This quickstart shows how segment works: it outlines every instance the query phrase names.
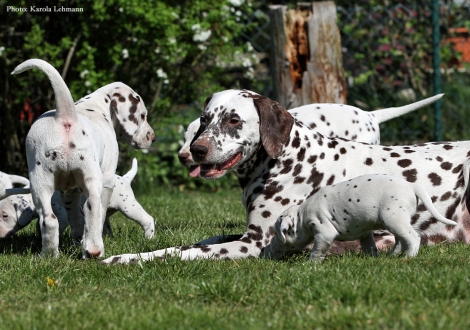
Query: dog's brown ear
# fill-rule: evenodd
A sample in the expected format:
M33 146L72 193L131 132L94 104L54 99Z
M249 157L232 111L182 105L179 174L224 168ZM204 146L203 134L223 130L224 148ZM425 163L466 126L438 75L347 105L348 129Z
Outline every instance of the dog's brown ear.
M260 119L260 134L262 143L267 153L270 157L275 159L280 156L284 145L288 140L294 121L292 115L283 107L278 103L266 97L253 98L254 105L258 111Z

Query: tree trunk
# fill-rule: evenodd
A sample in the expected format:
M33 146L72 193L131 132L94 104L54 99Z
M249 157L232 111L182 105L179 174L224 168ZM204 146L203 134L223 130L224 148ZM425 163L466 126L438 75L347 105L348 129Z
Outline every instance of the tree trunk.
M288 10L287 6L277 5L270 6L271 35L272 41L271 70L273 77L273 82L275 98L279 103L288 109L311 103L346 103L346 85L342 63L342 53L340 33L336 23L336 5L331 1L326 2L304 3L298 3L296 10Z

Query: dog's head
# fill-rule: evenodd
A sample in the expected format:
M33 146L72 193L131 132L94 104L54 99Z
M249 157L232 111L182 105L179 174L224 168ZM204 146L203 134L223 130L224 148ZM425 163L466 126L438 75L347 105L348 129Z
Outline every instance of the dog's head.
M16 195L14 196L10 196L0 201L0 238L4 238L9 237L13 235L18 231L25 227L32 221L34 217L34 213L31 207L32 203L30 195Z
M138 149L147 149L155 140L155 135L153 130L147 122L147 110L141 97L128 86L122 83L113 83L108 86L107 95L109 103L111 115L113 119L113 124L116 134L117 140L124 142Z
M207 99L200 120L200 127L191 143L190 149L194 161L201 166L199 176L208 179L213 179L221 177L229 170L241 168L244 162L252 157L262 144L269 157L278 158L289 138L294 119L280 104L253 92L244 90L227 90L213 95Z
M198 131L200 126L200 119L198 118L189 124L187 129L184 135L184 144L180 149L178 153L178 157L181 164L185 166L189 166L190 170L190 177L197 177L200 172L200 168L198 164L194 162L190 150L190 144L194 137Z

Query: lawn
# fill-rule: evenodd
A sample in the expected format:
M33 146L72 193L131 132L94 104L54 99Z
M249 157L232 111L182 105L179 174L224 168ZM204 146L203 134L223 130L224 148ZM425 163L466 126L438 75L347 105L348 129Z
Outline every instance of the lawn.
M297 255L281 261L252 259L227 261L201 260L186 262L174 259L163 261L157 260L139 265L104 267L94 260L80 260L81 248L73 245L67 235L61 239L61 256L57 259L39 258L40 241L35 234L33 225L16 237L0 241L0 329L251 329L343 329L347 328L368 329L439 329L464 329L470 327L470 297L469 292L470 246L458 244L423 247L415 259L391 257L382 254L376 259L357 253L329 257L324 263L318 265L307 262L307 255ZM213 235L243 233L245 221L245 213L240 201L240 191L202 192L183 192L161 189L136 197L156 220L157 236L152 240L144 240L141 228L118 214L111 219L115 236L105 239L106 255L147 251L170 246L193 243Z

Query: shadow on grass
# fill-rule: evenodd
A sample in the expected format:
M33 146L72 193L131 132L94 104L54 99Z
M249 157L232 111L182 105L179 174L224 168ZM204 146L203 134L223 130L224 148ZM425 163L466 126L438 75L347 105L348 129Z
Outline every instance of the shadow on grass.
M16 254L27 255L32 254L39 253L41 249L41 238L34 233L20 233L22 234L12 236L7 238L0 239L0 253L5 254Z

